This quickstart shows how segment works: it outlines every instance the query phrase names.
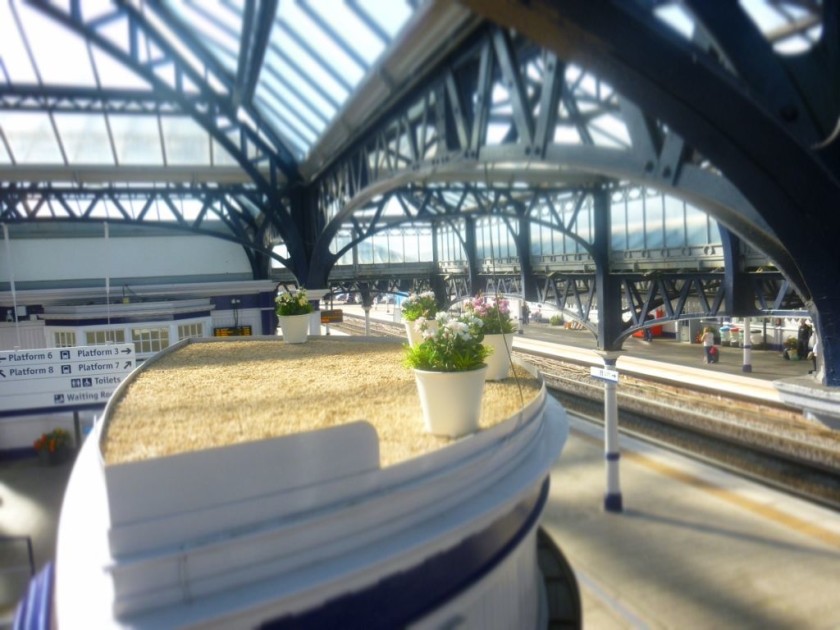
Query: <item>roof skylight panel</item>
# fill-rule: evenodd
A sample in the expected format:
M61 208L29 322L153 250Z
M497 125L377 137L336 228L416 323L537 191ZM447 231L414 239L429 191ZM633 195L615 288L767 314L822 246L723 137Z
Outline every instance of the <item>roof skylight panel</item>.
M286 113L288 110L279 103L273 100L270 104L263 101L257 101L256 105L261 114L269 121L283 138L292 145L290 148L297 157L301 157L305 154L312 142L311 136L303 136L296 126L292 124Z
M13 162L11 151L10 147L4 133L2 124L0 124L0 164L12 164Z
M67 85L91 87L95 86L95 78L84 40L30 6L23 4L14 4L23 31L22 39L28 42L37 73L44 84Z
M369 68L384 51L386 45L360 16L344 3L304 2L300 5L311 19L353 57Z
M809 49L820 38L822 31L822 8L818 1L809 7L805 3L780 0L769 2L765 0L741 0L741 5L768 40L772 42L775 50L783 54L797 54Z
M292 125L303 138L312 138L308 141L313 143L326 124L323 115L315 112L292 90L288 89L288 83L278 76L268 73L270 77L261 79L261 87L259 99L263 106L274 111L285 119L288 125Z
M18 164L63 164L63 159L58 141L54 133L49 116L43 113L17 112L4 112L0 124L10 148L14 161Z
M323 60L313 57L310 51L300 46L297 40L290 38L283 38L281 45L272 42L270 49L266 56L266 63L270 64L277 61L287 67L294 76L289 80L305 85L307 90L316 93L318 100L322 100L324 108L331 109L330 118L349 93L336 79L334 75L330 73Z
M91 115L63 114L55 113L54 118L69 164L81 164L114 165L114 156L110 147L108 131L104 115Z
M184 4L174 4L170 5L181 17L182 21L195 31L199 39L208 47L217 50L216 57L230 72L235 74L240 50L242 34L242 16L223 4L215 5L204 3L188 2Z
M349 0L348 4L352 7L365 13L377 22L380 27L387 33L389 39L393 39L397 35L399 31L412 15L413 10L407 2L394 0L387 2L383 2L380 0Z
M166 116L161 118L161 125L166 152L167 163L171 165L206 165L210 163L210 144L208 134L190 118L181 116Z
M150 116L143 117L119 115L111 115L109 118L115 147L120 165L163 165L163 150L157 118Z
M279 7L277 16L278 20L283 21L314 49L320 53L321 57L329 63L339 75L343 76L351 86L355 86L364 76L367 67L359 62L364 60L353 56L353 51L332 37L329 31L322 27L327 23L322 19L320 23L313 21L312 17L301 10L297 3L289 2L281 2ZM276 35L276 30L272 37L273 42ZM333 20L338 18L334 15Z
M287 95L294 98L296 103L300 104L299 115L321 130L334 115L336 111L336 104L327 100L324 95L314 88L298 68L279 57L273 57L270 64L266 64L263 69L264 75L264 80L271 81L276 88L280 88L281 94Z
M10 80L14 83L26 83L33 84L37 83L37 74L29 58L23 38L12 10L12 5L7 2L0 2L0 60L3 64L5 71L3 81Z
M674 31L688 40L692 39L695 27L694 21L692 18L680 4L674 3L673 4L663 3L654 10L654 14L664 23L673 29Z
M238 166L238 162L233 157L215 138L211 138L210 148L211 147L210 163L214 166Z
M108 54L95 46L91 46L91 54L93 58L93 66L95 75L98 79L98 83L100 88L150 90L151 86L145 79Z

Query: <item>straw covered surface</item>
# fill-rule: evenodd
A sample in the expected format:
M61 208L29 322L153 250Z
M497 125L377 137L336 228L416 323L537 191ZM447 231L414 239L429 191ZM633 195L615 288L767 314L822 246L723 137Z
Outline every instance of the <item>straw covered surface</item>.
M450 439L424 433L422 414L412 371L402 365L402 344L391 341L337 340L316 337L301 345L271 340L193 342L154 361L138 373L111 413L102 447L106 464L122 463L291 434L361 420L369 421L379 434L381 466L392 465L448 445ZM516 368L518 379L485 383L480 426L486 428L508 418L537 396L540 383L524 369Z

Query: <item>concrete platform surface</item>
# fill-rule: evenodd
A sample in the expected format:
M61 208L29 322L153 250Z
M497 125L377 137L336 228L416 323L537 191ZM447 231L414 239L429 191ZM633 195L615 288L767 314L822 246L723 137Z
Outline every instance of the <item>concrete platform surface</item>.
M840 514L791 497L621 435L621 477L624 512L616 515L602 510L605 475L602 430L580 420L572 420L572 435L552 472L550 496L542 525L567 557L577 575L583 599L584 628L607 630L617 628L839 628L840 618L835 592L840 579Z

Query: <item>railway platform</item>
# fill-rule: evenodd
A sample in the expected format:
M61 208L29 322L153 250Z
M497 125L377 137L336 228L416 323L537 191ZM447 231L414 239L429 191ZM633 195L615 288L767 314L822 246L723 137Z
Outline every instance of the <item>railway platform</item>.
M620 475L625 511L617 514L602 510L605 479L602 430L573 417L571 434L563 453L552 468L550 496L541 525L567 557L577 576L583 602L584 629L644 628L840 628L840 607L836 606L837 577L840 573L840 514L622 435ZM53 470L55 479L44 480L42 468L21 461L0 463L0 521L4 535L33 535L38 566L50 559L60 501L61 469ZM649 342L631 338L617 367L623 372L634 360L690 368L692 380L703 377L771 385L774 379L806 375L810 363L784 361L776 351L753 351L752 374L741 373L742 349L723 347L719 364L703 365L701 347L664 338ZM535 324L527 327L516 343L561 343L597 360L590 333Z
M840 517L839 513L626 436L620 435L621 465L620 470L624 509L619 515L602 510L606 480L602 429L573 418L570 439L552 471L550 497L541 525L567 557L576 574L583 599L584 628L602 630L625 628L840 628L840 609L832 601L840 569ZM702 347L668 338L643 339L629 338L617 363L619 374L637 370L657 373L662 380L686 381L712 389L728 388L757 401L779 401L774 380L807 376L811 361L785 361L777 350L752 350L750 373L743 373L743 348L722 346L719 364L704 365ZM592 335L586 330L570 330L543 324L528 324L513 345L552 352L561 343L564 355L599 365ZM389 320L388 313L372 311L373 318Z

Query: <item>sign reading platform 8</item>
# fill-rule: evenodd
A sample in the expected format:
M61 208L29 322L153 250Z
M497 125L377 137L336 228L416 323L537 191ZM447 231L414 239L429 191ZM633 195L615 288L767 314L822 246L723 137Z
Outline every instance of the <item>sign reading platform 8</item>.
M104 404L116 388L135 367L135 349L133 344L112 344L110 345L4 351L0 351L0 412L69 407L84 405Z

